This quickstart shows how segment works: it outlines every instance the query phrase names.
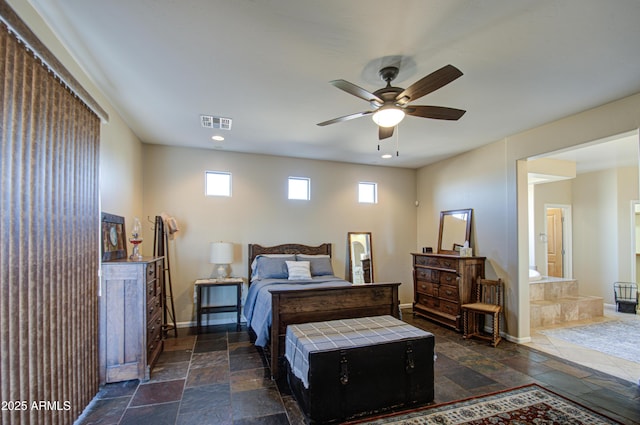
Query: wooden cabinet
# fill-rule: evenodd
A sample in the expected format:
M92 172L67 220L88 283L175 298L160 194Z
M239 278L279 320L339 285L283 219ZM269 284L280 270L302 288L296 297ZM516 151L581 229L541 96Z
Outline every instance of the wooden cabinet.
M413 253L414 302L413 307L413 313L454 328L458 331L462 330L461 310L460 305L469 302L473 283L478 276L484 277L484 269L485 257L461 257L453 255L435 254L425 254Z
M163 322L162 293L164 286L164 266L163 257L149 257L140 261L126 260L117 260L102 263L102 271L99 306L99 349L100 383L116 382L133 379L149 380L150 371L163 349L162 328Z

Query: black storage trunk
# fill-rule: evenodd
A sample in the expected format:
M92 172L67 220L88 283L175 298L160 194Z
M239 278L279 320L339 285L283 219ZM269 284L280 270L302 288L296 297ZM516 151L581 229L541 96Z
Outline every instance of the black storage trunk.
M418 338L381 343L374 345L309 353L309 387L305 388L301 380L288 368L288 380L293 393L305 414L312 424L336 422L400 407L415 406L432 402L434 398L434 336L430 335Z

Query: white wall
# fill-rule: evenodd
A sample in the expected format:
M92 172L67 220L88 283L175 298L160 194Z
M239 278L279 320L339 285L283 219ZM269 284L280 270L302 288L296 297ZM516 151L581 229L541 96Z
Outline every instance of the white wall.
M617 276L619 253L618 248L618 234L616 174L614 169L600 172L588 173L580 176L574 183L573 188L575 209L574 210L574 277L579 281L580 294L587 295L606 296L604 288L608 283L610 287Z
M503 268L505 259L501 257L501 247L506 241L506 223L500 219L505 213L504 209L507 202L506 195L506 177L502 164L504 160L503 144L495 143L418 170L417 186L420 205L418 212L418 247L427 246L437 247L440 211L465 208L473 208L471 245L474 255L488 256L487 272L489 276L496 276L496 271ZM481 227L477 223L484 223Z
M344 277L347 260L347 231L372 231L373 261L376 281L401 281L400 297L401 303L411 303L413 299L411 255L416 246L416 170L359 165L199 149L181 148L145 144L143 149L144 197L144 220L164 212L176 218L181 229L170 250L173 288L177 320L181 324L193 320L193 283L196 279L211 276L214 266L208 262L210 242L221 240L235 243L235 261L232 267L232 275L247 277L247 244L252 243L270 245L290 243L318 244L332 242L334 272ZM204 174L206 170L231 172L233 185L231 198L204 196ZM287 180L289 176L311 178L311 202L287 200ZM378 182L378 204L357 204L357 185L359 181ZM142 247L144 254L151 254L153 237L148 225ZM227 291L216 295L227 301L231 294Z
M100 166L100 188L101 210L113 214L125 217L125 226L128 233L131 229L134 217L141 217L143 201L142 169L140 165L142 161L142 144L139 140L122 121L117 114L112 113L109 123L101 125ZM130 244L127 253L131 253L132 248Z

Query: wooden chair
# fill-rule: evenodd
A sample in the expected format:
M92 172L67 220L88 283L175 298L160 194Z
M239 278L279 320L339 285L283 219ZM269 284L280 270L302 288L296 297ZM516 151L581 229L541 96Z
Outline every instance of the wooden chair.
M503 283L501 279L495 280L484 279L479 277L476 282L473 288L471 298L471 303L461 305L463 316L463 336L465 339L476 337L490 341L492 346L497 346L501 339L499 325L500 322L499 317L502 311L502 303ZM492 334L488 334L483 331L484 325L484 320L486 315L492 315L493 319L493 325Z

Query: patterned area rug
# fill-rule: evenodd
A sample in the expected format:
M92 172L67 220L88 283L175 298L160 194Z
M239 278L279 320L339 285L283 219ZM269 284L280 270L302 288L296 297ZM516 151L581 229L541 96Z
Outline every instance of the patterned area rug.
M543 335L563 340L584 347L598 351L634 362L640 363L640 347L635 337L628 337L634 335L640 335L640 320L618 320L568 328L553 329L540 331Z
M619 424L621 423L601 415L587 408L534 384L478 397L414 410L410 412L405 412L387 415L376 418L353 422L348 424L388 424L402 425L447 424L491 425L508 424L571 424L575 425L588 424Z

